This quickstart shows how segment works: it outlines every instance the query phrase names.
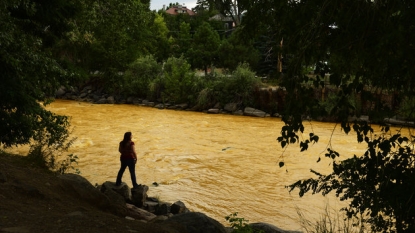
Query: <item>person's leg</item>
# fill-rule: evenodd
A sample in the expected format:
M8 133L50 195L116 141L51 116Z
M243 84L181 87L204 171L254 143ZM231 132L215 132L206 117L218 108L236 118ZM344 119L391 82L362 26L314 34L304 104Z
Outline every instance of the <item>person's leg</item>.
M125 170L128 164L125 160L121 160L121 166L117 176L116 183L116 185L120 185L122 181L122 177Z
M136 183L135 167L135 163L133 159L131 159L130 161L129 159L128 166L131 177L132 183L134 188L138 186L137 181Z

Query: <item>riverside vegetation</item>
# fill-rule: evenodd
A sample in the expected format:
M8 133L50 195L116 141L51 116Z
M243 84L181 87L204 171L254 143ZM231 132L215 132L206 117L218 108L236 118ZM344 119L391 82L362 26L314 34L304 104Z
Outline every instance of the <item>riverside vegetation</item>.
M194 110L200 110L213 108L223 101L236 102L240 106L252 104L255 106L255 99L253 94L256 89L264 85L258 77L249 68L246 64L242 64L232 74L218 74L214 72L208 76L197 76L183 58L176 58L169 60L163 67L156 63L150 56L137 61L120 79L125 81L124 88L120 92L120 96L127 95L144 97L150 100L160 101L165 106L175 106L174 102L181 103L193 103ZM66 172L70 169L77 169L73 165L76 161L76 155L69 155L63 160L57 159L70 146L74 139L69 139L69 134L65 129L51 134L40 131L34 136L35 141L29 154L29 158L41 161L42 166L50 168L60 173ZM332 183L336 185L332 188L345 189L342 184L335 183L336 176L324 176L316 172L314 173L320 177L317 181L312 179L298 182L289 187L290 189L301 188L300 196L310 190L317 193L321 188L319 182L327 182L326 187ZM152 78L147 79L147 90L134 89L131 85L137 85L138 88L145 84L135 84L142 72L147 70L143 68L137 69L134 74L134 66L147 64L151 62L160 69ZM387 134L389 128L385 128L385 135L378 139L379 145L385 146L385 153L391 153L391 148L386 145L401 145L405 148L402 143L409 142L407 137L397 137L388 139ZM230 215L228 219L239 224L232 227L248 233L251 227L240 218ZM320 225L316 225L317 232L324 232L323 228L330 228L334 226L324 225L332 219L323 219ZM360 121L353 127L362 127L363 132L370 132L370 127L367 122ZM93 89L101 89L101 94L106 95L105 92L110 90L97 83ZM340 156L333 150L328 150L327 157L334 159ZM310 134L310 142L318 142L318 137ZM359 140L369 142L369 138L362 133ZM321 102L326 109L334 108L329 106L330 102ZM411 150L405 149L397 154L397 159L401 158L400 154ZM88 93L92 88L85 93L85 98L96 93ZM351 227L345 225L337 224L344 229ZM342 174L338 176L348 176L349 174ZM283 146L284 140L279 139ZM303 148L308 145L302 143ZM279 166L284 166L282 161ZM189 80L183 80L186 76ZM193 85L185 85L189 82ZM342 170L334 170L339 173ZM194 93L195 89L200 91ZM366 154L372 157L375 155ZM141 90L136 92L133 90Z
M74 155L64 155L64 154L76 138L70 138L70 134L66 131L62 131L53 135L37 133L35 142L32 146L27 159L31 166L46 168L58 174L70 172L77 173L76 165L77 157ZM259 79L246 67L238 67L236 74L242 76L238 78L239 82L235 82L235 85L241 84L244 85L250 85L251 94L247 93L245 98L252 98L252 93L257 85L261 84ZM253 227L247 223L249 222L243 218L239 217L235 213L226 217L234 231L235 232L255 232ZM49 141L59 141L59 143L49 145ZM230 90L238 89L237 87L229 86ZM231 78L234 77L230 75L225 78ZM186 72L192 73L188 69ZM211 100L217 101L217 99L213 99ZM244 74L248 77L243 77ZM234 99L230 99L231 102ZM53 139L49 138L53 136ZM46 228L46 225L42 226ZM241 82L245 80L248 81ZM50 194L45 194L46 196Z
M75 173L77 168L73 165L76 161L76 155L69 155L64 159L58 159L58 157L62 158L63 153L67 150L75 139L70 139L68 131L56 131L54 135L37 133L35 137L36 144L33 144L28 158L40 162L42 167L49 168L59 173L64 173L71 169ZM224 93L228 93L224 99L228 101L239 101L239 104L255 104L255 99L253 94L256 88L264 85L246 65L240 65L234 73L230 74L217 74L213 73L209 78L212 83L212 93L218 93L224 89ZM149 81L147 87L158 87L156 88L150 88L146 91L142 91L148 99L161 101L164 106L174 106L170 102L171 99L188 103L189 93L194 89L186 89L186 86L182 87L176 87L182 83L174 79L173 74L169 73L180 68L184 63L184 72L195 80L205 80L206 77L198 76L192 72L189 66L186 66L186 62L179 59L174 59L174 67L179 63L179 68L168 68L170 64L165 64L167 71L161 72L155 72L159 74L152 79L157 85ZM211 107L215 107L220 100L217 95L211 94L211 98L205 98L206 88L202 88L199 94L203 95L192 102L196 106ZM231 214L228 219L234 222L233 228L249 233L250 225L244 223L244 219ZM304 187L318 189L318 184L311 179L303 183L298 182L290 187L292 189L301 185ZM126 80L125 89L122 93L130 95L137 96L137 92L127 91L128 89L135 90L129 86L132 74L127 74L123 76ZM324 232L323 228L332 228L333 226L324 225L333 220L326 217L315 227L317 232ZM96 93L87 93L93 89L99 89L99 86L86 90L86 93L77 93L86 95L84 97L92 96ZM335 151L329 151L326 156L332 158L338 157ZM391 144L396 141L405 142L406 137L392 139ZM350 225L342 226L338 220L337 223L343 229L354 229ZM240 95L233 90L244 89L245 94ZM160 74L170 76L170 79L164 79ZM311 141L319 140L313 134ZM186 76L179 72L178 78ZM324 102L324 106L327 108L329 102ZM52 140L60 143L50 144ZM243 85L244 88L238 88L237 85ZM174 90L173 93L168 93L167 90ZM361 127L365 126L364 122L361 122ZM101 94L105 96L104 88ZM234 84L230 80L237 80ZM180 97L182 95L188 96L186 98ZM195 110L201 110L204 108L196 108ZM160 88L165 86L169 86L169 88ZM308 221L302 221L305 223L310 224ZM143 59L151 59L151 56ZM171 82L169 85L163 82ZM226 84L226 88L220 89ZM322 179L327 180L323 175ZM387 132L387 128L385 128L385 133ZM142 71L146 69L138 69ZM239 224L235 226L235 222ZM75 97L80 99L80 96ZM211 102L204 102L208 100ZM128 72L134 73L129 70ZM362 134L362 140L364 139Z

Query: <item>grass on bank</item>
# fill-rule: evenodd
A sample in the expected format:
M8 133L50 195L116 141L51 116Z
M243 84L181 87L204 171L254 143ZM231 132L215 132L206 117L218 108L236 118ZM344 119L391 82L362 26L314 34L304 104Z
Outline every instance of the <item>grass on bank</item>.
M366 233L370 232L364 227L358 219L348 219L345 215L340 212L335 210L331 210L327 205L323 213L321 213L318 219L311 220L307 217L304 214L301 210L297 209L297 213L299 218L300 225L304 232L309 233Z

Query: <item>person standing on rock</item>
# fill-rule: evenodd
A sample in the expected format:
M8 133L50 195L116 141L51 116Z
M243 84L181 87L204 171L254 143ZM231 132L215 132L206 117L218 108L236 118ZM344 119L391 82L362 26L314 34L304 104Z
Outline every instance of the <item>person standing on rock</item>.
M119 151L121 154L120 158L121 164L121 166L117 176L116 183L117 186L121 185L122 181L122 177L126 167L128 167L130 173L133 186L135 188L139 186L136 181L135 169L135 165L137 161L137 156L135 150L135 145L133 141L132 140L132 133L130 132L126 132L123 139L119 144Z

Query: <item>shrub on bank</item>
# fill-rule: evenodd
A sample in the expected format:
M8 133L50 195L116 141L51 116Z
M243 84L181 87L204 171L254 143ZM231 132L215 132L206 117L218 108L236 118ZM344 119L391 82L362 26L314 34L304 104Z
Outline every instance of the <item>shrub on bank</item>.
M76 139L77 138L70 138L70 133L66 130L56 130L54 134L50 134L44 131L37 131L30 145L30 149L28 154L27 159L38 166L59 174L63 174L72 171L78 174L81 172L74 166L78 163L78 157L73 154L65 154L69 149Z
M228 75L218 75L218 76L212 88L214 92L217 97L217 101L223 104L234 102L235 103L239 103L245 106L253 105L253 94L255 89L261 86L262 82L261 82L260 78L256 77L254 72L250 70L248 63L243 63L238 66L235 71Z
M188 103L194 101L196 95L195 91L193 87L197 82L195 74L192 70L190 65L182 55L180 58L170 57L164 65L163 71L162 84L163 88L162 93L163 102L167 101L175 103L185 102Z
M152 55L141 57L129 65L127 70L119 76L119 87L104 87L103 90L112 90L124 97L131 96L147 99L151 101L167 103L186 103L199 109L204 109L212 107L218 103L224 104L232 102L247 106L254 104L254 90L261 86L262 82L250 68L247 63L239 64L237 68L231 73L221 74L214 72L203 75L197 75L192 69L185 57L171 57L165 62L160 65Z
M133 95L138 96L143 98L147 98L151 96L150 84L154 83L160 75L162 70L162 66L158 63L153 56L149 55L149 56L140 57L135 61L131 64L130 64L128 69L125 73L123 77L124 78L123 83L123 88L122 92L127 95Z
M229 222L232 229L232 233L264 233L264 231L258 230L256 230L249 225L249 221L244 218L238 217L237 215L239 214L236 212L234 213L229 215L224 218Z

